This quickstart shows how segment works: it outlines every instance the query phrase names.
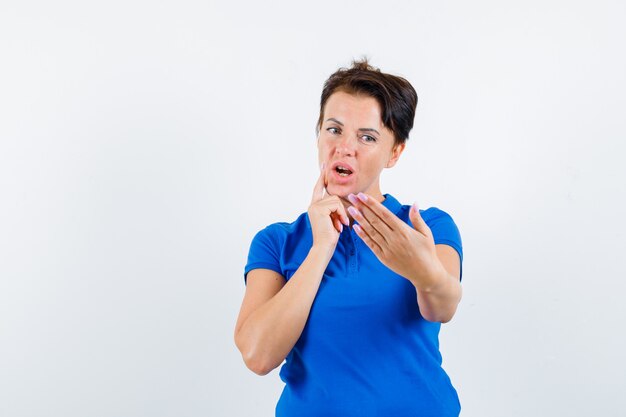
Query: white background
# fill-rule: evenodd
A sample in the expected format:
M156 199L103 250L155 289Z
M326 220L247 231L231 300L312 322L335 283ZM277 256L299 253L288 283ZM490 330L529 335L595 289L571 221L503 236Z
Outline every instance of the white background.
M455 319L441 328L443 363L459 393L465 416L623 416L626 367L624 243L626 106L626 7L623 2L539 1L362 1L217 3L210 1L1 2L0 20L0 413L3 417L196 416L271 416L282 387L277 371L260 378L246 369L233 342L233 329L244 290L243 269L252 235L271 222L292 220L307 207L317 171L314 129L322 83L332 71L365 54L380 69L409 78L420 95L415 127L399 165L383 174L382 189L406 204L441 207L453 216L462 234L465 252L464 297Z

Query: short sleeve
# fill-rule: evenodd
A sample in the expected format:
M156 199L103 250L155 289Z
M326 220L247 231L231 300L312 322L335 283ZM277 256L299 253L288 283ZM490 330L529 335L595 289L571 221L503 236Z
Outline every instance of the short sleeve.
M246 264L244 271L244 283L247 283L247 275L251 270L260 268L269 269L281 274L283 273L280 264L280 251L278 237L279 237L274 228L268 226L256 234L251 243Z
M433 210L432 217L427 220L425 219L433 234L435 244L445 244L451 246L458 252L460 260L460 277L462 278L463 253L461 236L458 228L451 216L446 212L435 207L426 210L429 211Z

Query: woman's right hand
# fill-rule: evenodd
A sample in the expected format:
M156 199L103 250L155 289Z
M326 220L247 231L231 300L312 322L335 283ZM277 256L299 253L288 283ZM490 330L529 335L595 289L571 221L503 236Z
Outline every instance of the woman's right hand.
M325 172L325 164L323 164L321 170L318 180L314 188L311 203L308 209L308 213L313 235L313 245L316 245L334 250L340 234L343 229L343 225L349 226L349 219L344 206L338 196L330 195L326 195Z

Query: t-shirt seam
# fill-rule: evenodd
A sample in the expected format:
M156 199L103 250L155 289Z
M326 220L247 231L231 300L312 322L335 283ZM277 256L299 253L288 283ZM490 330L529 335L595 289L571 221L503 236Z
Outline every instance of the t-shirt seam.
M281 269L274 264L265 262L257 262L250 264L245 268L244 273L244 283L247 283L247 274L253 270L256 269L268 269L278 273L282 275L282 273Z
M459 254L462 259L462 250L458 243L454 241L446 239L434 239L436 245L437 244L446 244L454 248Z

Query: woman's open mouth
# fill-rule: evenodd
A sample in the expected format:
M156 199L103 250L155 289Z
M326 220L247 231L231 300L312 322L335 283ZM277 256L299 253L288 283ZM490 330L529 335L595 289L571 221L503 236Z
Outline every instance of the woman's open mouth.
M342 183L346 183L352 180L355 176L354 171L348 164L342 163L335 163L331 169L331 176L335 182Z
M339 165L335 167L335 171L337 172L339 176L344 177L346 177L352 174L354 172L345 166Z

